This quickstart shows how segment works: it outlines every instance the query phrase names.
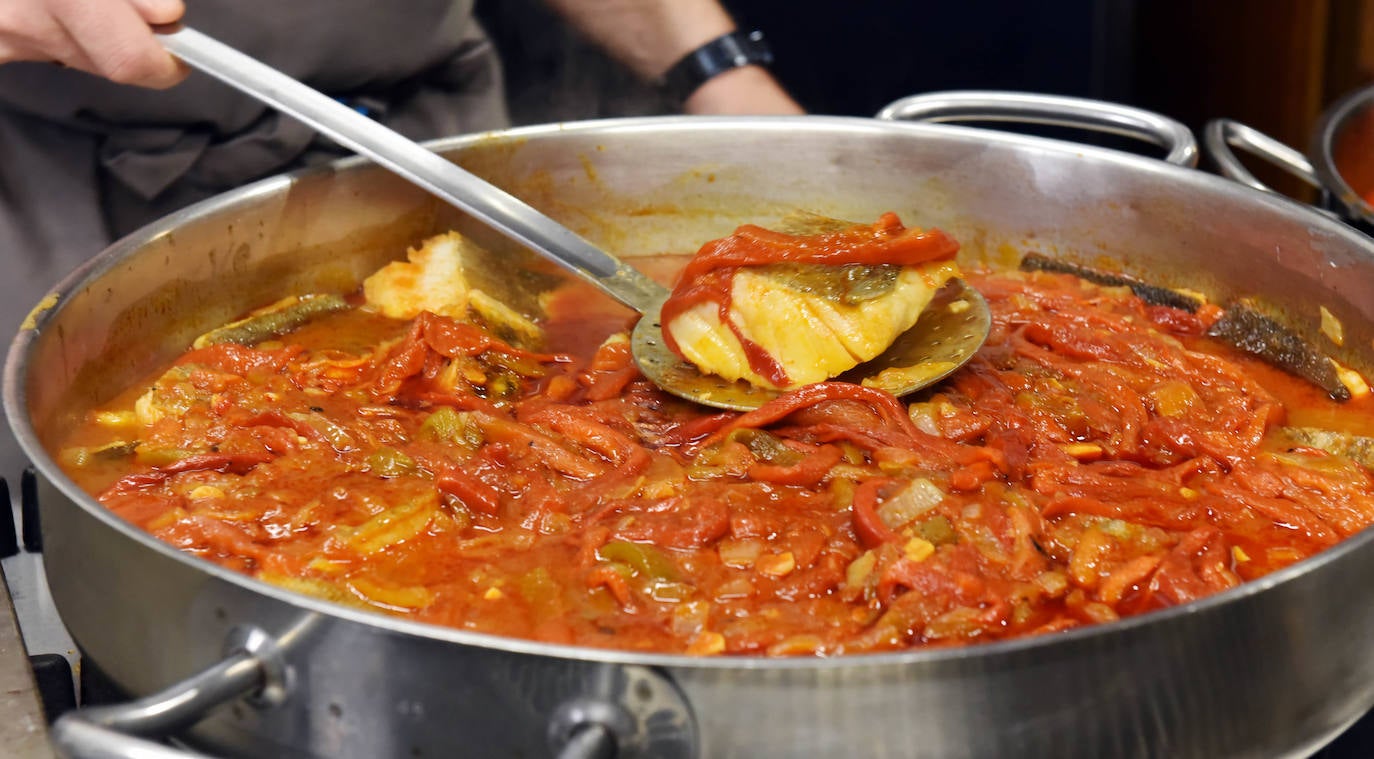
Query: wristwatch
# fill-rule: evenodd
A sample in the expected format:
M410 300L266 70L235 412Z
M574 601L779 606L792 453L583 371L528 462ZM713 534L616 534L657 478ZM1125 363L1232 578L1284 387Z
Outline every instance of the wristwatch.
M686 55L667 70L657 82L659 88L676 102L683 102L700 87L715 76L739 67L751 65L770 66L773 61L773 54L759 30L748 32L734 31L711 40Z

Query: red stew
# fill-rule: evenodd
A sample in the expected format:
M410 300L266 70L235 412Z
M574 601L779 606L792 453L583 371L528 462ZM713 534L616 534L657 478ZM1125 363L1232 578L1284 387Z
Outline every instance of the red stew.
M836 382L807 386L749 414L719 413L670 398L641 378L623 341L580 352L571 339L624 327L623 314L587 321L587 292L572 286L552 305L547 355L517 350L471 326L428 314L406 325L356 311L333 315L258 348L222 346L188 352L160 381L153 400L164 413L141 437L136 459L69 471L114 512L176 547L225 566L308 593L441 625L544 641L633 650L713 654L826 655L967 643L1058 631L1181 604L1269 573L1336 543L1374 521L1374 477L1348 459L1280 442L1273 430L1286 419L1338 421L1355 433L1374 429L1374 410L1366 398L1339 407L1284 376L1202 339L1205 317L1144 304L1125 291L1103 289L1064 275L971 274L995 315L992 337L975 361L932 394L903 402L881 392ZM72 442L89 446L113 435L92 424ZM112 407L132 408L134 390Z

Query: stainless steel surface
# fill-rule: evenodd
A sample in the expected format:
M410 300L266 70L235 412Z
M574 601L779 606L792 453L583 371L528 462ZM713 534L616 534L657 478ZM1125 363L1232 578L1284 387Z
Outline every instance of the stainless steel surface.
M1197 166L1198 152L1196 141L1191 131L1180 122L1152 112L1114 103L1064 96L998 91L949 91L910 96L889 104L876 115L879 119L917 121L932 123L974 122L1033 123L1075 128L1109 133L1149 142L1165 149L1167 162L1186 167Z
M1230 119L1214 119L1205 126L1204 143L1222 174L1249 187L1266 192L1274 192L1271 188L1253 175L1240 161L1230 148L1236 147L1263 159L1318 189L1322 186L1315 169L1303 154L1246 125Z
M188 752L170 746L160 740L199 721L211 711L240 698L267 709L282 702L289 694L292 675L282 659L277 641L256 627L240 627L232 630L225 644L225 657L203 670L152 695L124 704L85 707L65 713L52 724L52 743L65 759L167 759L189 756Z
M263 676L262 664L251 654L245 652L234 655L189 678L150 696L126 704L84 708L66 713L52 725L52 740L60 755L66 759L170 759L189 756L187 752L153 740L195 723L211 709L249 695L261 687Z
M1330 739L1374 704L1374 651L1363 632L1374 627L1374 534L1368 531L1308 561L1198 603L1098 627L982 646L833 659L695 658L548 645L417 624L297 595L184 555L114 517L62 475L49 451L80 411L177 354L194 336L248 308L302 290L349 291L366 274L427 234L456 226L480 238L481 226L379 168L353 161L291 177L275 178L177 214L124 239L61 284L10 348L3 397L15 433L41 473L47 564L54 596L77 643L120 685L134 694L148 694L220 660L219 642L235 626L251 623L277 638L311 620L283 656L293 679L289 695L273 707L240 702L212 713L186 736L202 749L243 756L548 755L550 726L573 705L604 697L594 684L649 669L682 698L697 756L1138 757L1303 756ZM873 217L886 210L948 231L964 244L964 263L1007 263L1015 251L1031 250L1094 263L1109 258L1125 273L1203 291L1216 301L1253 295L1309 337L1319 335L1322 304L1354 335L1374 330L1374 242L1344 225L1228 180L1113 151L961 127L810 117L791 119L647 119L551 126L444 142L433 147L537 207L616 256L687 250L738 225L806 208L841 218ZM1370 347L1350 340L1337 357L1368 372ZM643 722L689 731L670 708L668 719Z

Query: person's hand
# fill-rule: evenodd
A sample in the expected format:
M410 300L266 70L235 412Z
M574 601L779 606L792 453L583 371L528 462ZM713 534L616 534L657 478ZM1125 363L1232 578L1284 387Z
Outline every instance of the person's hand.
M164 50L153 35L150 25L170 24L179 21L185 12L183 0L0 0L0 63L15 61L47 61L86 71L120 83L165 89L179 82L188 74L187 68Z

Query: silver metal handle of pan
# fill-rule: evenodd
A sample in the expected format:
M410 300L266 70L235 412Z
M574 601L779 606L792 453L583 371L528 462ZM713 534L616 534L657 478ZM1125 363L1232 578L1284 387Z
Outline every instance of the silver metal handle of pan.
M242 699L261 710L284 706L291 695L294 677L287 660L287 650L316 619L310 614L278 640L255 626L234 627L226 641L224 658L201 671L154 694L127 703L87 707L63 714L51 727L51 741L61 759L183 759L205 755L166 743L164 739L196 724L217 708ZM690 708L673 682L655 669L630 665L605 665L588 671L581 694L566 698L550 713L546 736L550 755L558 759L688 759L700 755L696 724Z
M204 670L147 697L126 703L82 708L62 715L51 727L51 740L58 754L65 759L174 759L200 755L153 740L195 724L214 708L241 698L251 698L268 707L286 697L288 674L272 638L258 628L242 627L232 631L225 645L225 658Z
M1232 149L1237 148L1266 161L1316 188L1321 189L1322 185L1313 165L1303 154L1251 127L1230 119L1216 119L1209 122L1204 129L1203 140L1208 153L1217 164L1220 171L1224 176L1258 190L1266 192L1276 192L1244 167Z
M1196 167L1199 153L1196 139L1186 125L1173 119L1142 109L1103 101L1073 97L1004 91L951 91L910 96L893 102L879 111L878 119L932 122L995 122L1041 124L1082 129L1133 138L1160 146L1167 152L1164 161L1189 168Z

